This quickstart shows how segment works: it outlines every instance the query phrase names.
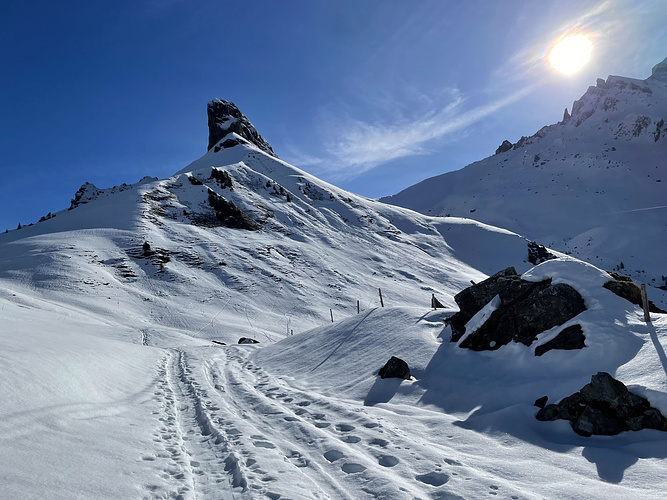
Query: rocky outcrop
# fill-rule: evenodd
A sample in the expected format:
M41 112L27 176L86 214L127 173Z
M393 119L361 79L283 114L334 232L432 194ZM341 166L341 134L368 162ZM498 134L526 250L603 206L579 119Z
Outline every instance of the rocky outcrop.
M610 272L610 274L614 279L605 283L603 287L611 291L621 297L638 306L643 307L640 287L636 284L628 277L620 275L616 273ZM666 311L658 307L651 301L649 301L649 311L655 313L667 313Z
M567 284L552 284L550 279L540 282L532 282L524 280L510 267L460 292L454 298L461 310L448 319L452 329L451 341L458 342L466 332L465 326L471 318L490 302L494 297L498 296L499 304L482 325L462 340L459 347L475 350L495 350L513 341L529 346L537 339L538 334L564 323L585 310L584 300L576 290Z
M534 265L537 265L548 260L554 259L557 257L548 251L544 246L539 244L535 242L528 242L528 261Z
M583 299L574 288L566 284L553 284L548 280L541 283L521 282L514 285L508 292L503 291L500 295L500 305L481 326L462 341L460 347L475 350L495 350L513 341L529 346L536 340L538 334L562 324L571 319L586 309Z
M504 140L502 144L499 146L495 152L496 155L499 154L509 151L513 148L513 144L509 141L508 140Z
M573 429L577 434L587 437L593 435L615 435L621 432L630 430L653 429L667 431L667 419L643 397L630 392L624 384L605 372L598 372L581 390L555 404L548 405L538 411L535 417L541 421L550 421L558 419L570 420Z
M452 335L451 340L456 343L465 333L465 324L497 295L503 290L511 288L513 283L521 280L514 267L508 267L485 280L461 291L454 298L460 310L448 320L452 330Z
M379 370L378 375L382 378L401 378L407 380L411 379L411 376L408 364L403 360L397 357L392 356L383 367Z
M246 116L242 114L238 107L234 103L218 99L214 99L208 103L207 108L209 135L208 150L214 148L219 142L230 134L235 133L244 139L250 142L263 151L275 157L276 155L269 144L258 132ZM239 140L230 138L222 144L222 147L232 147L238 143Z
M209 189L208 192L208 200L210 205L214 210L216 215L215 218L219 225L234 229L241 229L253 231L258 230L262 227L232 202L225 199L214 191Z

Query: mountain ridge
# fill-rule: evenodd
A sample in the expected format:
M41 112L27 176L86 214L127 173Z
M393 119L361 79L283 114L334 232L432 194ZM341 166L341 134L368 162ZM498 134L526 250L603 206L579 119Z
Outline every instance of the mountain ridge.
M652 75L644 80L613 76L600 80L573 104L571 113L566 112L563 121L544 127L531 137L523 137L513 144L506 140L494 155L458 170L427 179L381 201L407 207L426 214L467 217L511 230L550 247L611 270L623 270L635 278L657 286L666 285L667 268L660 267L659 249L666 245L664 220L667 209L667 167L664 162L667 151L667 82L664 78L664 68L667 64L664 60L654 67Z

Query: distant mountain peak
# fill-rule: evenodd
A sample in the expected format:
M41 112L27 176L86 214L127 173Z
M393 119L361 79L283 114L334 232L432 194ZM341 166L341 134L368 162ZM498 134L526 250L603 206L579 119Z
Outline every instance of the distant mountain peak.
M656 80L667 83L667 57L663 61L655 65L652 69L652 74L650 79Z
M215 148L221 140L229 135L234 133L253 144L263 151L275 157L277 157L269 143L260 135L249 120L233 102L227 101L220 99L213 99L207 104L207 108L209 135L208 150ZM229 139L235 141L238 139Z

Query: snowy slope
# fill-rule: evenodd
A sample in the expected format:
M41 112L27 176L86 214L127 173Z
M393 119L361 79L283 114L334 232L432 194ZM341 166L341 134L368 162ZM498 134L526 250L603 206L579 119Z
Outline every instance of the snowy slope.
M667 242L667 85L663 63L655 67L652 76L644 81L610 75L606 81L600 79L573 105L571 116L558 124L545 127L532 136L508 145L509 149L459 170L428 179L384 200L428 214L467 217L512 230L552 248L568 253L607 269L613 269L623 263L624 272L643 282L658 286L666 284L667 271L662 254Z
M643 325L639 309L598 286L608 278L604 272L566 256L533 269L527 262L527 240L514 233L467 219L431 217L348 193L314 178L235 135L230 146L215 148L171 177L104 189L84 184L70 207L42 222L0 236L0 447L6 460L0 465L1 497L30 499L147 498L221 499L236 498L477 498L488 495L504 498L585 498L601 493L610 498L655 498L664 484L665 434L646 430L612 438L579 438L562 422L537 422L531 401L547 392L553 402L581 387L596 369L608 370L664 411L667 407L664 346L667 330L664 316L655 315L653 325ZM442 319L455 311L454 293L510 264L531 279L549 276L577 286L590 308L580 317L589 347L575 353L550 352L536 359L533 349L513 344L489 353L471 352L451 343ZM392 354L408 359L416 379L410 381L377 380L374 373ZM447 308L434 312L428 307L433 293ZM259 345L236 344L241 336L259 339Z

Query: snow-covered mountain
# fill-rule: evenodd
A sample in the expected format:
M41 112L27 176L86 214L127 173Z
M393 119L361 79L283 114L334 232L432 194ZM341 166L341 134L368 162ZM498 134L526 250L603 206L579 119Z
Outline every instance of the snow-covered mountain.
M209 104L209 151L168 179L145 178L135 184L103 189L84 183L69 207L36 224L0 235L0 433L2 498L206 498L441 498L583 498L602 494L610 498L656 498L664 483L667 433L649 429L616 436L580 437L565 421L539 422L532 401L546 394L554 402L581 388L596 371L608 371L667 415L666 315L654 314L652 325L642 321L641 309L602 287L610 275L562 253L534 268L528 261L529 241L516 233L464 218L428 216L346 192L280 160L246 117L231 103L217 99ZM565 324L538 334L533 346L512 342L495 351L475 352L450 341L451 329L444 322L458 309L453 295L510 265L530 281L569 285L580 293L587 309ZM587 347L574 351L552 350L539 357L536 350L572 323L580 324ZM377 370L393 355L409 362L412 379L378 379ZM490 315L499 301L495 298L466 324L470 333ZM445 306L431 310L432 294ZM260 344L236 343L243 336Z
M657 286L667 285L667 265L663 256L667 241L667 59L654 67L651 76L645 80L613 76L600 80L573 104L571 114L566 110L562 122L542 128L531 137L523 137L513 144L506 140L493 156L474 163L462 169L425 180L383 201L429 214L467 217L514 231L547 246L578 257L606 269L619 269L639 280Z

